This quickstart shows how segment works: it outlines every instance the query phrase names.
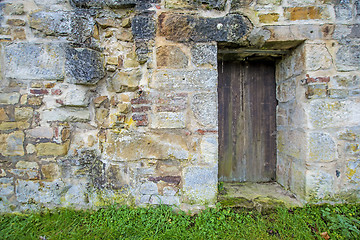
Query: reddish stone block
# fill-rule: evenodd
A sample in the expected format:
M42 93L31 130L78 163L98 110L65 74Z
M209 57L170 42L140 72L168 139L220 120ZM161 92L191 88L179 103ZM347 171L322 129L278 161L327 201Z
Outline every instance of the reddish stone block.
M132 107L132 112L145 112L151 110L151 107L147 106L142 106L140 107Z
M305 82L306 84L311 83L328 83L330 81L330 77L316 77L314 78L310 77L307 73L306 78L306 82Z
M39 95L45 95L49 93L47 89L30 89L30 93L32 94Z

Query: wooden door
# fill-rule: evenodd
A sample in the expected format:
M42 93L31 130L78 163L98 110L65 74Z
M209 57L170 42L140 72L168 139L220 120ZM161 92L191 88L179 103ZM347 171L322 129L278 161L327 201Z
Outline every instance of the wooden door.
M275 180L276 158L276 109L275 80L275 62L262 60L264 61L220 61L218 66L219 70L219 81L218 85L219 107L219 181L230 182L266 182Z

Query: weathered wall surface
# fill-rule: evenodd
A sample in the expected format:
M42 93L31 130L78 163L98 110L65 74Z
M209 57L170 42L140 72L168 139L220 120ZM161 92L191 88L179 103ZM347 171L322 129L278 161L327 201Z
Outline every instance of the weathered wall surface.
M290 0L216 0L196 1L174 0L105 0L101 1L89 0L13 0L0 3L0 211L17 211L42 207L71 206L85 208L115 202L133 204L176 204L184 208L215 204L217 191L218 138L217 127L217 75L218 47L223 45L270 50L274 49L291 50L277 65L278 129L278 182L303 199L314 201L318 199L333 200L351 196L357 197L360 179L357 170L359 162L360 115L359 106L359 31L360 1Z

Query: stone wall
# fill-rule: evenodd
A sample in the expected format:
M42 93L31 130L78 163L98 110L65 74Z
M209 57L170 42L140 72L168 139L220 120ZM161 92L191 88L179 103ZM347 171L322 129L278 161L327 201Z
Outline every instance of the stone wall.
M277 90L278 156L277 181L293 192L301 199L311 201L357 199L360 179L357 169L359 162L360 115L359 109L359 27L360 1L346 0L226 0L187 1L183 0L48 0L5 0L0 3L0 211L19 211L43 207L69 206L87 208L116 202L130 204L174 204L184 208L212 205L216 202L218 161L217 84L218 50L225 48L256 49L270 55L275 50L290 51L277 65Z

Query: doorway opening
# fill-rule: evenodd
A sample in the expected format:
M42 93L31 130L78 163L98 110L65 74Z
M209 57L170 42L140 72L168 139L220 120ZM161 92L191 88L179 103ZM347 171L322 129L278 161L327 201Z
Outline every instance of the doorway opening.
M275 66L275 59L267 57L246 58L242 60L230 58L219 57L218 70L219 77L218 86L219 118L219 182L251 182L255 183L264 182L272 182L276 180L276 109L277 104L276 95Z

